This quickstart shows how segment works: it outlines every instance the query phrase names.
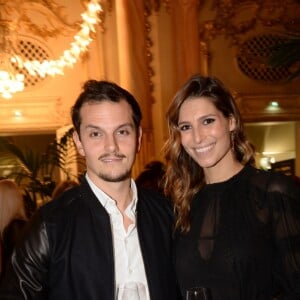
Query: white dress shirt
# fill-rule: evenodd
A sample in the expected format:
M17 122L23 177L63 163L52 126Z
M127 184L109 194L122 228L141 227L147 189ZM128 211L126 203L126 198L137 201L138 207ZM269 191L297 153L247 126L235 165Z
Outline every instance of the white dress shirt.
M115 283L116 289L119 285L123 285L127 282L137 282L142 283L144 287L141 293L145 295L141 300L148 300L150 299L142 255L140 247L136 223L136 207L138 199L137 194L137 189L134 180L131 180L131 187L133 198L125 211L126 216L133 222L126 231L123 221L123 217L116 204L116 201L110 197L95 185L86 174L86 178L92 190L109 215L112 229L114 253L115 271Z

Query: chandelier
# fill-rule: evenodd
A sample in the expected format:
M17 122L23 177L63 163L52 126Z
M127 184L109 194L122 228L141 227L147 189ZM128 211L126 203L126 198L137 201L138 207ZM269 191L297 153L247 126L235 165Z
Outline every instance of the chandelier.
M20 73L16 73L14 68L12 64L17 58L13 43L9 38L8 40L9 33L9 29L4 23L0 23L0 80L0 92L4 98L10 98L12 93L18 92L24 90L24 75Z
M93 39L92 34L96 32L95 27L100 21L100 15L102 8L98 0L93 0L85 1L86 5L86 9L81 15L81 22L75 35L68 49L64 50L60 57L55 60L45 60L41 61L35 60L29 60L23 57L18 53L16 45L16 30L14 22L10 22L2 15L2 11L11 13L12 7L5 7L5 1L0 0L0 95L4 98L11 98L14 93L24 90L24 74L15 71L25 69L30 75L43 77L48 76L63 75L65 67L70 68L74 66L83 53L87 51L89 45ZM42 36L46 33L44 30L32 25L30 28ZM54 10L56 6L53 1L47 1L47 7ZM56 36L58 31L46 32L50 36ZM59 13L56 13L55 16L63 20ZM24 19L28 22L28 17L24 15ZM18 10L15 6L13 10Z

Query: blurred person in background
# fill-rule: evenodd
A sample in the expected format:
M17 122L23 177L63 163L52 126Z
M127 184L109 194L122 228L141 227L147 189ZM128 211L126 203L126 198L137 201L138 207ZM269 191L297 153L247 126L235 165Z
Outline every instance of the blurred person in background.
M1 245L1 278L3 277L6 269L6 266L16 244L19 239L24 226L26 224L27 220L25 209L23 196L21 191L17 184L13 180L7 179L2 179L0 182L0 223Z
M69 179L67 179L58 183L54 189L52 193L52 199L54 199L61 195L63 192L69 189L79 185L77 181Z
M160 161L154 160L146 164L144 170L138 175L136 179L136 183L137 185L148 189L152 189L161 193L163 193L163 184L162 180L165 173L165 167L164 163Z

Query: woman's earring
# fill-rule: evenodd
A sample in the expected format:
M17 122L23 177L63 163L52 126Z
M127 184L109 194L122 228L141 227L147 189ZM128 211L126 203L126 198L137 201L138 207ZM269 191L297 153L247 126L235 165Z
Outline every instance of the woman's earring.
M235 132L234 131L230 131L231 148L234 153L235 151Z

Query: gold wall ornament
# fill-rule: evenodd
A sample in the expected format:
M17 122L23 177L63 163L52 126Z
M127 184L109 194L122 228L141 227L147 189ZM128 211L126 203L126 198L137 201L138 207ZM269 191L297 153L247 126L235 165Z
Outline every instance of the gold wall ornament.
M74 29L76 27L78 31L74 36L69 48L64 51L58 59L38 61L39 60L29 60L25 58L15 50L8 55L3 49L0 44L1 57L6 60L10 58L9 64L11 63L21 70L26 69L30 75L44 77L48 75L52 76L64 74L64 68L71 68L81 57L88 49L89 45L93 39L93 35L96 31L96 25L100 23L99 14L103 10L98 0L92 0L86 1L86 9L81 15L81 22L72 24L67 22L65 17L62 12L62 6L58 6L53 0L19 1L6 1L0 0L0 26L3 28L2 33L2 39L13 45L15 41L13 37L21 23L28 24L34 34L41 35L45 38L55 36L59 34L58 29L48 30L47 26L43 26L39 29L41 18L37 16L36 20L31 22L29 9L24 6L30 2L34 2L34 6L38 6L38 11L41 13L44 9L52 11L49 21L51 25L58 24L53 21L55 15L64 28ZM23 81L21 77L16 77L10 69L8 69L2 60L0 72L2 82L5 78L5 84L0 85L0 96L7 98L11 97L13 93L23 90L24 84L17 89L14 88L19 81ZM5 57L2 53L6 54Z
M146 60L148 71L147 75L149 84L150 92L151 96L150 101L153 103L155 100L153 96L154 86L154 82L153 84L152 78L155 74L155 73L151 65L151 64L153 60L153 55L152 50L153 42L150 36L151 34L152 28L151 23L149 19L153 12L158 12L163 4L164 8L168 11L170 7L169 4L169 0L144 0L144 9L145 21L144 28L145 26L146 48Z
M53 0L0 0L0 20L12 27L14 31L19 31L23 27L28 32L32 33L33 35L41 37L45 39L50 37L53 38L68 32L78 30L79 26L79 22L69 22L64 6L58 4Z
M151 25L149 18L151 14L151 8L147 2L146 4L147 0L144 4L145 16L145 22L144 26L145 26L146 47L145 52L146 50L146 62L148 70L147 74L149 85L150 92L151 98L150 100L153 104L154 100L153 93L154 89L154 85L152 81L152 77L155 75L154 71L151 65L153 58L152 52L151 49L153 45L153 42L150 36L151 30L152 30Z
M160 9L162 5L168 10L169 10L170 6L170 0L144 0L144 2L145 10L147 14L151 14L153 12L158 12Z
M254 29L258 26L262 26L266 28L274 28L279 27L287 31L298 29L300 29L300 2L295 0L252 0L248 1L232 0L214 0L211 6L211 10L215 17L200 23L200 38L204 41L208 41L221 35L228 39L231 45L239 45L244 34Z
M268 62L270 56L275 48L279 47L284 44L288 41L287 37L282 36L273 34L258 34L254 36L245 40L240 46L236 54L236 61L239 68L242 73L251 79L260 81L264 82L275 83L282 83L286 81L292 74L292 70L288 67L281 66L279 67L272 67Z

